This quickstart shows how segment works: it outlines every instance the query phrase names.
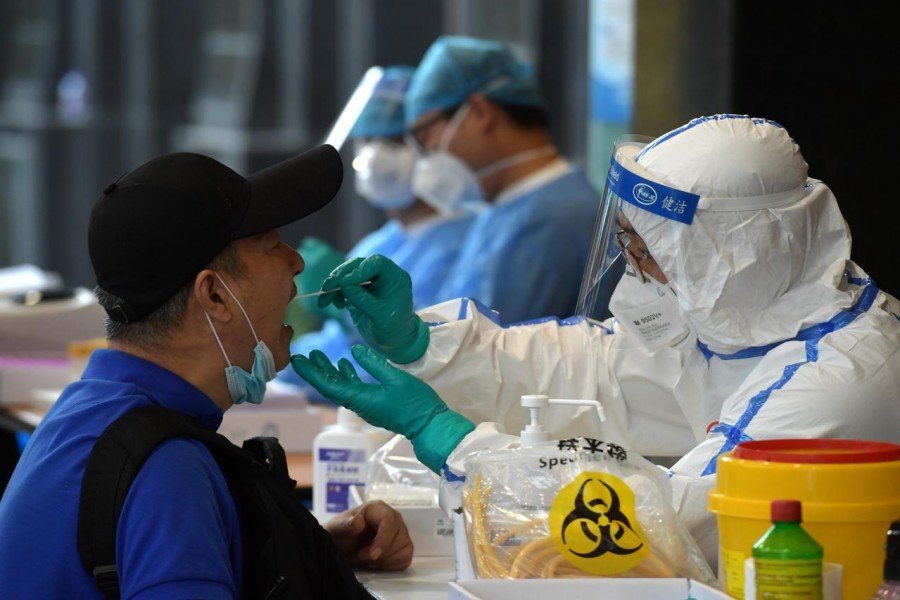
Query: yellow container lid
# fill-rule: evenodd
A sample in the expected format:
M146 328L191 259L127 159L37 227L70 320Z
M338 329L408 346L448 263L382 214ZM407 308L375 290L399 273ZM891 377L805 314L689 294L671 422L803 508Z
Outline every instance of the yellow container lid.
M711 511L721 515L768 520L771 500L781 497L803 501L804 522L859 522L893 520L900 516L900 445L854 440L768 440L739 444L733 452L722 455L717 462L716 488L709 494L708 506Z
M842 439L778 439L772 440L741 442L732 453L735 458L762 461L789 463L834 464L883 462L900 460L900 445L885 442Z

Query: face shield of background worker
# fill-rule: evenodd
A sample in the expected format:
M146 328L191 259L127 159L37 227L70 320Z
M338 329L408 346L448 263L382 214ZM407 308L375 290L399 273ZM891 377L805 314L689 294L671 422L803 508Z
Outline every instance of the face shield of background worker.
M521 414L519 394L542 393L561 398L594 398L602 401L608 420L600 426L577 414L565 428L557 415L548 429L560 438L598 433L646 456L685 454L671 469L675 506L713 565L716 560L717 536L714 518L706 510L706 494L714 484L716 458L743 440L783 438L867 439L899 443L900 304L850 260L850 233L832 192L824 183L807 177L807 166L797 146L780 124L733 114L696 119L644 146L627 144L616 148L608 179L609 194L635 231L633 243L645 247L667 281L650 283L669 286L691 333L672 347L651 351L613 320L601 323L585 318L502 327L478 307L463 301L420 311L420 317L387 312L387 298L409 291L381 289L377 300L353 285L334 294L338 303L351 303L368 342L406 370L400 371L363 348L353 349L360 363L384 384L370 388L353 380L348 371L334 371L317 357L293 357L294 368L335 400L353 407L372 422L384 426L383 411L392 411L388 426L412 439L433 468L459 470L467 451L505 443L493 424L483 423L471 434L465 421L481 422L478 406L466 398L477 395L480 405L495 405L498 416ZM324 288L341 289L353 281L387 278L402 283L383 260L373 259L324 283ZM464 415L440 417L465 436L449 455L442 454L450 444L418 420L408 429L405 415L454 412ZM400 354L391 343L391 332L414 341L419 353ZM416 318L431 324L427 334L410 336ZM519 432L524 417L505 420L506 431Z
M448 207L417 198L412 191L411 179L416 157L405 141L404 100L414 71L412 67L395 66L386 68L350 133L354 148L353 172L356 191L370 204L384 211L389 220L381 227L362 238L345 257L317 238L306 238L298 249L306 262L306 269L296 278L300 294L318 291L327 275L347 258L362 257L378 254L386 256L410 274L413 280L413 302L416 309L451 299L439 295L440 288L457 259L462 244L475 218L468 207ZM333 361L343 358L352 359L350 347L361 340L340 312L331 307L318 308L316 296L303 300L306 309L324 318L323 329L299 337L291 344L292 353L308 354L312 349L319 349ZM306 385L291 368L280 371L279 380L303 387L314 401L319 399L317 392ZM317 257L314 263L309 256Z
M481 194L489 207L479 212L456 263L439 295L443 298L471 297L498 311L504 321L513 322L550 315L566 316L572 313L589 247L599 196L579 170L562 158L548 135L546 111L530 66L515 58L509 48L498 42L460 37L441 37L429 48L417 68L407 96L406 119L412 139L422 154L413 175L413 190L421 197L453 206Z
M109 424L134 407L155 405L177 410L216 430L226 409L238 402L260 403L267 382L288 361L291 329L283 324L286 306L296 293L292 277L304 267L300 256L280 240L276 228L314 212L331 200L342 182L340 155L330 146L324 146L245 178L209 157L191 153L163 154L107 186L92 212L87 244L98 282L97 294L109 317L106 326L110 349L94 351L81 379L69 385L32 435L0 504L0 536L12 551L0 552L0 586L4 598L102 598L103 594L82 564L76 542L82 474L94 443ZM118 520L115 555L122 598L241 597L248 549L243 547L240 513L226 477L207 448L199 441L176 437L159 444L139 470ZM375 551L374 533L382 539L381 556L374 562L389 568L403 568L412 556L407 533L397 512L383 504L363 509L351 522L345 517L327 525L332 538L350 561L377 558L356 553ZM340 560L323 558L322 571L334 574L318 587L359 588L351 571ZM308 543L324 557L337 556L327 536L315 534Z

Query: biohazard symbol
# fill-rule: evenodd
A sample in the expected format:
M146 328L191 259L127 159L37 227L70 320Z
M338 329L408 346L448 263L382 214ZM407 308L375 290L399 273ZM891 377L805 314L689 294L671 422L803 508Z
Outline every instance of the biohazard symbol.
M608 575L624 572L637 566L648 552L645 537L635 516L633 492L622 480L608 473L583 473L561 490L551 506L550 517L551 534L558 549L569 562L580 569L593 574Z
M614 489L602 481L598 482L608 490L611 500L608 504L603 498L595 498L586 502L584 498L584 489L592 480L583 482L575 499L575 507L566 517L562 526L562 541L566 543L566 532L570 524L579 523L584 536L593 542L597 542L596 547L591 551L583 553L570 550L574 555L586 558L598 557L608 552L623 555L634 553L642 547L642 543L632 548L625 548L617 544L628 530L633 533L629 519L621 510L619 498ZM588 526L588 522L596 524L599 534L595 535ZM596 507L600 508L595 512Z

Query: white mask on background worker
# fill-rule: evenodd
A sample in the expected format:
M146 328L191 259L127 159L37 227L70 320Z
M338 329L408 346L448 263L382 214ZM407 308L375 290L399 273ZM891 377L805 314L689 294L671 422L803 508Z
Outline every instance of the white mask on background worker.
M443 131L437 147L434 151L420 156L416 162L412 177L412 192L443 214L452 214L468 208L473 208L482 202L483 195L478 177L463 161L447 150L461 123L468 113L469 106L464 103L454 114Z
M541 148L505 158L476 171L448 150L463 122L471 113L470 96L478 94L499 105L538 108L544 107L544 102L537 87L531 65L515 56L507 46L498 42L442 35L429 49L423 57L411 84L405 107L406 122L410 135L418 143L413 147L422 152L413 176L414 193L443 212L451 212L466 208L483 208L482 178L534 157L536 151L546 155L556 151L552 148ZM423 141L423 134L434 124L449 118L436 143L432 137L427 146ZM479 143L472 140L456 140L457 147L467 144Z
M416 161L415 153L404 143L386 139L371 139L356 144L357 150L352 165L354 170L356 191L372 205L383 210L400 209L410 207L415 199L411 184L412 174Z
M416 156L414 152L403 140L406 129L404 114L404 100L415 69L405 66L391 66L384 69L357 117L350 132L354 150L353 168L355 189L368 203L382 210L400 210L412 206L415 201L411 188L411 178ZM352 96L345 111L355 102Z
M474 171L462 160L453 154L448 149L463 120L467 117L471 109L469 103L464 103L456 111L442 132L437 149L418 158L413 175L413 192L441 212L450 213L462 210L477 210L483 206L484 194L481 185L481 180L493 174L501 172L518 164L540 157L555 154L557 149L550 145L529 149L503 158ZM486 91L492 87L487 85Z

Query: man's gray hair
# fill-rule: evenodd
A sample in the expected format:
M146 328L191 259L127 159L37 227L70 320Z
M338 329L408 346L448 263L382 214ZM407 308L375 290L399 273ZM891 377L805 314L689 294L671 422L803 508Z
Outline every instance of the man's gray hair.
M166 342L174 331L183 321L189 297L193 288L193 279L161 305L141 320L129 323L116 322L107 317L104 326L107 339L124 342L147 350L155 348ZM231 243L205 267L217 271L223 271L238 279L244 276L243 265L237 253L235 244ZM121 303L122 299L97 286L94 291L102 307L109 309Z

